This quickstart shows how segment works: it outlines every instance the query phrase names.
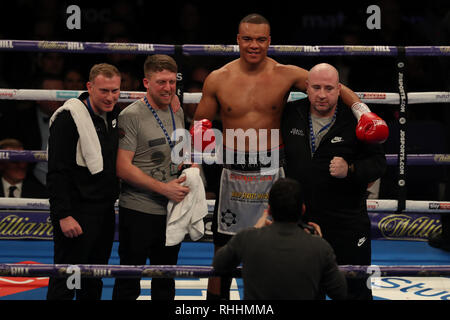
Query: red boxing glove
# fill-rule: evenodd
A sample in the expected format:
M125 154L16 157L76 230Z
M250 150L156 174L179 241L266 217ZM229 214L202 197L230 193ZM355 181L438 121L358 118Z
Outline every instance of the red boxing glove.
M203 119L198 121L194 121L194 125L191 127L190 132L195 150L199 152L203 152L207 146L210 146L208 149L214 150L210 145L215 146L215 137L213 133L207 131L212 129L212 124L210 120L206 119Z
M361 117L356 127L356 135L359 140L369 143L382 143L386 141L389 135L389 129L385 121L378 116L374 112L369 112L361 115Z

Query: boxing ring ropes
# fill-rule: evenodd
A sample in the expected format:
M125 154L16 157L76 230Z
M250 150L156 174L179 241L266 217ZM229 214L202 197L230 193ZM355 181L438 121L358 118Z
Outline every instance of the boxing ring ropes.
M388 165L398 165L398 181L399 190L398 199L390 200L367 200L368 212L386 212L407 213L422 212L445 214L450 213L450 202L430 201L415 201L406 199L406 165L450 165L450 154L406 154L407 129L407 108L408 104L431 103L450 103L450 92L406 92L404 72L407 56L450 56L450 46L410 46L404 47L386 46L300 46L272 45L268 51L268 56L388 56L395 57L398 77L398 87L395 93L371 92L356 92L362 101L368 104L390 104L399 106L399 123L400 137L398 154L386 154ZM137 43L116 43L18 40L0 40L0 51L21 51L106 54L110 53L143 54L164 54L173 55L177 58L196 55L231 56L239 56L239 49L237 45L168 45ZM207 278L218 274L212 267L196 266L145 266L109 265L77 265L83 277L166 277ZM349 277L364 277L377 271L377 276L424 276L429 277L450 276L450 265L370 266L342 265L338 267ZM69 277L68 269L71 265L35 264L0 264L0 276L35 277L46 276ZM56 90L0 89L0 100L39 100L62 101L78 96L84 91ZM22 199L0 198L0 208L35 210L49 210L49 204L47 199ZM0 160L36 162L47 161L46 151L38 150L15 151L9 150L0 150ZM182 103L198 103L202 94L182 92L182 82L177 87L177 93ZM145 92L121 91L119 102L131 102L144 96ZM299 92L291 92L288 100L304 99L306 95ZM241 277L241 266L231 274L235 277ZM214 204L213 200L208 200L208 207Z

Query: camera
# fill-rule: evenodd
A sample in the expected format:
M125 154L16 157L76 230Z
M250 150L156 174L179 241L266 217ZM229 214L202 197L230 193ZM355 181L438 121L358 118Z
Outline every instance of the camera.
M299 227L303 229L307 229L312 235L317 235L317 233L314 227L303 222L304 221L299 221L298 224Z

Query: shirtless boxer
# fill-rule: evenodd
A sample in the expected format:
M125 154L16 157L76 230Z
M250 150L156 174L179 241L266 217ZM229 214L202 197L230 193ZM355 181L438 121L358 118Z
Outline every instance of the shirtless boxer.
M279 130L282 112L292 87L305 91L308 71L297 66L281 64L266 56L271 41L270 32L270 24L265 18L257 14L251 14L241 20L237 37L241 57L232 61L219 69L214 71L206 78L202 92L202 96L193 119L198 121L191 129L191 134L202 131L211 126L208 120L212 120L217 112L220 115L223 126L223 134L224 148L227 148L227 129L232 129ZM357 138L370 143L379 143L387 140L388 130L386 123L367 108L353 91L342 85L340 96L345 105L351 106L354 113L359 120L357 130ZM226 207L217 208L219 199L226 198L223 194L219 194L213 218L213 230L215 251L226 243L233 234L214 229L220 229L221 220L228 224L233 224L250 211L236 212L227 212ZM220 278L210 278L208 285L208 299L220 298L225 299L229 296L230 280L221 282ZM276 141L271 141L271 135L267 133L267 143L270 149L282 147L281 134ZM250 151L249 141L246 140L245 149L240 151ZM237 143L228 147L236 149ZM221 190L223 182L222 174L221 183ZM232 193L234 188L228 188Z

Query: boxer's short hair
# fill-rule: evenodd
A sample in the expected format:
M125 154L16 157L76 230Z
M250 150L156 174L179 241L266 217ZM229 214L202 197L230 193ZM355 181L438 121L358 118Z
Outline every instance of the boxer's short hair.
M270 24L268 20L263 16L259 14L255 13L251 13L253 14L250 14L241 19L239 26L239 28L242 23L259 24L267 24L269 27L270 29Z

